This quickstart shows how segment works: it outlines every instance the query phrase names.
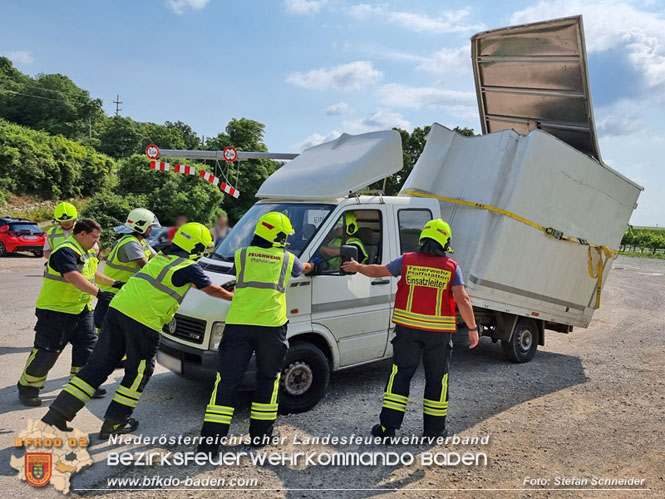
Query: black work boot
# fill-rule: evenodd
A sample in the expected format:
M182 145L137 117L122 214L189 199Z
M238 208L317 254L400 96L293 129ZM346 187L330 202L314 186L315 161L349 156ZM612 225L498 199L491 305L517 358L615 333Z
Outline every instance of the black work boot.
M385 427L380 424L377 424L372 427L371 432L372 436L384 438L382 442L384 444L390 443L390 437L395 437L395 428Z
M92 397L94 399L98 399L102 398L107 394L107 390L103 388L99 387L95 392Z
M250 435L250 445L253 447L260 448L265 446L271 444L274 438L279 438L280 434L279 430L275 429L273 424L264 434Z
M202 453L207 455L211 459L216 458L219 453L219 444L208 444L203 442L198 445L196 450L196 454Z
M67 421L65 417L58 411L53 409L49 409L48 413L40 420L47 425L53 426L64 432L69 432L73 430L72 428L67 426Z
M140 423L134 418L130 418L124 422L117 423L109 420L105 420L100 431L99 436L100 440L107 440L112 435L117 435L130 433L136 430Z
M37 395L29 395L22 392L22 387L19 382L17 385L19 393L19 400L22 404L26 406L33 407L41 406L43 400Z

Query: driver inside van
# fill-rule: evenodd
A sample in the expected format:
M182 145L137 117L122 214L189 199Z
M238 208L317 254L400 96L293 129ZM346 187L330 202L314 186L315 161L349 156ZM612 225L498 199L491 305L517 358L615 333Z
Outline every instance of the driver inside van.
M321 254L328 258L328 268L331 270L339 270L341 263L341 245L350 245L355 246L358 250L359 263L365 264L368 260L368 256L363 243L358 237L354 237L359 228L356 213L354 212L346 212L338 221L333 230L334 236L324 245L319 250Z

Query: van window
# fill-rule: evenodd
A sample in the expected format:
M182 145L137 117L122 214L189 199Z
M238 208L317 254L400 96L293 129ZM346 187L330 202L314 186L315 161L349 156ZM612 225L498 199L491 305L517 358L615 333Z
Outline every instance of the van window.
M382 249L382 223L380 211L376 210L350 210L345 212L339 217L331 231L327 235L315 254L321 261L321 273L328 274L335 274L339 272L341 262L340 249L342 245L353 245L358 248L359 262L365 264L380 264Z
M424 209L404 209L398 211L399 232L400 240L400 250L401 254L415 251L419 245L419 236L425 224L433 218L430 210Z
M212 258L229 262L233 261L236 250L240 248L249 246L253 238L254 231L260 217L269 212L274 211L281 212L288 216L295 232L287 238L289 245L287 250L299 257L312 239L325 219L336 206L316 203L294 203L280 202L267 203L259 202L253 206L239 221L220 245L214 251Z

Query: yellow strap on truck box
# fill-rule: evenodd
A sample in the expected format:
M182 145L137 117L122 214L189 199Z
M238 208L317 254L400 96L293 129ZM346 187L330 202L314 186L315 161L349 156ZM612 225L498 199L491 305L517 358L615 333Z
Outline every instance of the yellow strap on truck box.
M543 226L514 213L490 205L441 196L423 192L410 190L403 190L400 194L416 197L431 198L441 201L485 210L503 215L546 233L557 239L588 246L588 264L590 277L597 280L596 285L596 293L595 308L599 308L602 288L602 279L605 265L612 256L617 253L617 250L611 250L607 246L591 244L587 240L566 235L562 232L550 227ZM594 273L593 262L593 255L592 250L597 252L599 260Z

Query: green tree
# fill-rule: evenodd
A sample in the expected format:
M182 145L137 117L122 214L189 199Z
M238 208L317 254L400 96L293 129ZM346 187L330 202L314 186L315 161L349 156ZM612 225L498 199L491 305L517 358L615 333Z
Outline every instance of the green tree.
M101 155L93 149L59 136L54 136L10 123L0 119L0 185L4 190L17 194L35 194L47 199L55 198L89 196L102 188L110 178L115 165L111 158Z
M190 126L180 121L175 122L165 121L165 127L178 130L185 144L185 148L189 150L198 149L201 145L201 141L197 135Z
M148 145L153 144L157 145L161 149L186 149L186 145L180 130L176 128L147 122L140 124L139 128L142 134L142 138L140 147L143 151Z
M117 159L127 157L140 152L142 148L142 144L144 139L140 125L132 119L119 116L115 116L106 120L99 136L99 144L97 148L99 151Z
M80 139L89 135L92 128L103 118L102 103L101 99L92 99L87 91L80 88L68 77L60 74L39 74L35 79L18 72L7 58L0 58L0 93L3 97L0 101L0 117L21 125L53 134L60 134L71 139Z

